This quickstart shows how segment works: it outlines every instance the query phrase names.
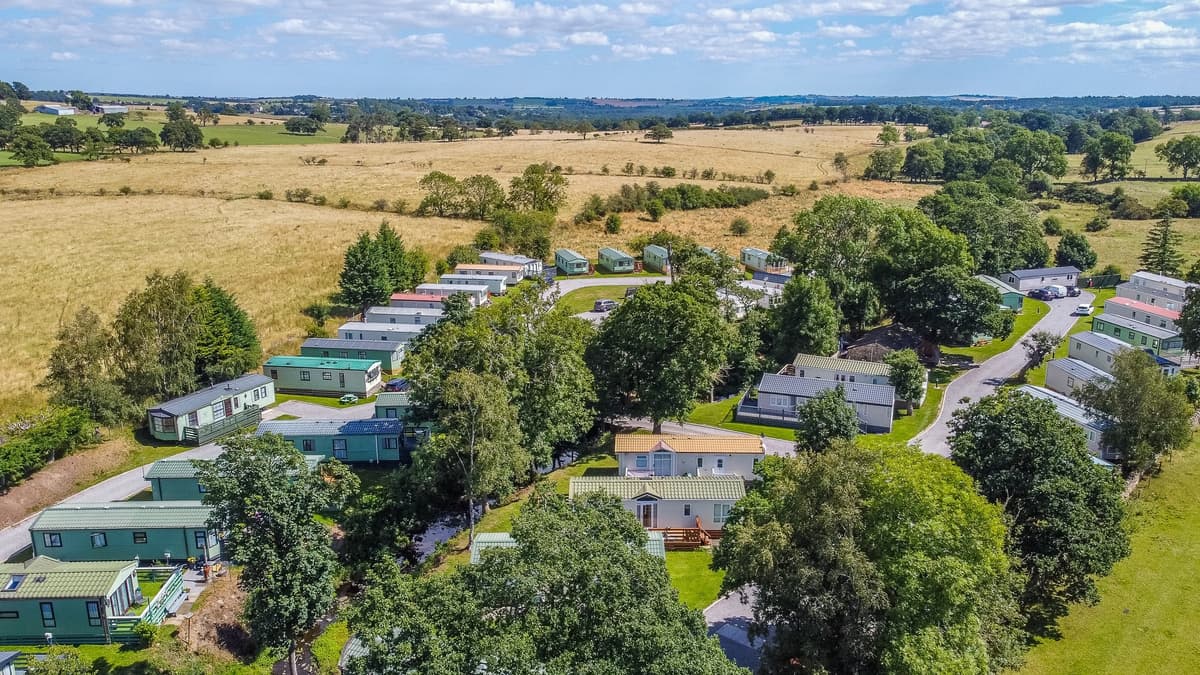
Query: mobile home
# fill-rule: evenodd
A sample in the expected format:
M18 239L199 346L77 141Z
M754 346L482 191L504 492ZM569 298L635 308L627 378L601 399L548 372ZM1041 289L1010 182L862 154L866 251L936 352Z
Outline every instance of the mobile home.
M1118 458L1103 444L1103 434L1106 428L1104 422L1093 417L1086 409L1073 399L1045 388L1031 385L1021 385L1017 390L1036 398L1048 401L1053 404L1060 417L1078 426L1086 433L1088 451L1093 455L1110 461Z
M199 445L259 422L261 409L275 402L275 387L271 379L259 374L249 374L158 404L147 411L149 432L155 439L175 443L181 442Z
M311 394L337 397L346 394L369 396L382 387L380 362L374 360L362 359L341 359L299 356L276 356L268 360L264 366L264 373L275 381L277 390L284 393Z
M431 309L387 306L389 307L369 307L364 314L364 323L404 324L420 326L428 325L440 321L444 315L444 311L440 309Z
M454 273L482 276L494 276L504 278L510 286L519 283L527 276L525 265L509 264L462 263L455 266Z
M1080 270L1072 266L1065 266L1061 267L1025 269L1021 270L1012 270L1001 275L1000 280L1022 292L1026 292L1049 285L1061 285L1069 288L1077 286Z
M508 285L506 277L481 275L465 273L450 273L441 275L439 282L443 284L454 286L486 286L491 294L500 295L506 292Z
M779 273L790 270L785 259L766 250L752 247L745 247L740 250L739 261L748 269L752 271Z
M65 503L47 508L38 515L29 529L34 555L44 555L67 561L131 560L181 562L191 558L202 560L219 560L222 554L220 538L206 523L211 509L197 501L158 502Z
M1092 331L1099 333L1109 335L1133 346L1148 350L1157 355L1183 353L1182 337L1177 331L1165 329L1116 315L1102 314L1093 318Z
M443 298L448 296L450 293L441 294L401 293L395 293L390 296L389 306L394 307L403 307L419 309L443 310Z
M1075 390L1089 382L1094 382L1100 385L1113 382L1112 375L1086 362L1071 358L1058 358L1050 361L1046 367L1045 382L1048 389L1071 397Z
M402 421L398 419L369 418L352 420L268 420L259 425L255 435L278 434L306 455L316 455L326 458L333 458L346 463L374 463L408 461L408 451L405 447Z
M731 475L753 480L755 462L763 458L765 451L762 439L754 436L697 436L629 434L617 434L614 440L614 451L618 461L618 475L631 477L670 476L716 476Z
M670 476L645 478L603 477L589 477L571 478L569 485L569 496L573 499L586 493L599 492L620 498L625 508L632 512L645 529L682 528L717 531L722 529L734 504L745 495L745 484L742 478L735 476L714 476L704 477Z
M521 255L504 253L495 251L484 251L479 254L480 263L491 265L520 265L523 269L523 276L537 278L542 276L544 263L540 260Z
M628 273L635 271L635 261L633 257L621 250L609 247L599 248L598 255L598 266L608 272L613 273Z
M669 270L669 251L664 247L652 244L646 246L643 250L643 266L646 270L666 273Z
M375 340L365 340L326 338L308 338L301 346L300 355L305 356L327 358L346 358L372 360L380 362L382 369L389 372L398 370L403 360L406 349L406 343Z
M760 380L757 399L745 398L737 407L735 418L739 421L790 426L797 424L797 408L823 392L841 385L844 389L846 400L855 410L858 415L861 430L868 433L887 433L891 431L895 407L895 388L890 385L880 385L765 373Z
M198 468L196 463L206 460L185 460L165 459L154 462L143 476L151 485L153 501L201 501L205 492L198 479Z
M1132 274L1129 281L1116 286L1116 296L1122 297L1149 304L1164 307L1171 310L1181 310L1186 299L1187 290L1194 288L1200 288L1200 284L1191 283L1170 277L1149 272L1141 271Z
M1104 307L1104 314L1108 316L1120 316L1171 331L1179 331L1176 323L1180 316L1180 312L1160 305L1147 303L1123 297L1113 297L1106 301Z
M490 293L489 286L476 284L468 285L439 284L435 283L424 283L416 287L415 292L424 295L434 295L445 298L458 293L463 293L468 296L473 306L479 306L487 303Z
M1025 296L1021 291L995 277L978 273L974 278L987 284L997 290L1000 295L1001 301L1001 305L1016 312L1021 312Z
M374 418L385 418L406 420L410 417L412 406L409 392L382 392L376 396Z
M590 266L588 260L578 253L570 249L558 249L555 253L555 258L556 266L561 274L570 276L587 274Z
M475 535L470 547L470 563L474 565L482 561L484 551L495 549L509 549L518 547L518 543L509 532L482 532ZM643 549L649 554L663 560L666 556L666 551L663 533L658 531L651 531L646 533L648 538Z
M344 340L372 341L406 343L410 341L425 330L426 326L409 323L385 323L352 321L346 323L339 327L338 332L339 337Z

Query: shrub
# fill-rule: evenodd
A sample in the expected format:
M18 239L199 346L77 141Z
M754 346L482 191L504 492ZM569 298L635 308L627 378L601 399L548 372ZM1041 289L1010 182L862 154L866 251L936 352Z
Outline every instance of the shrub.
M315 195L312 199L312 203L319 206L324 206L327 202L326 196L322 195Z
M137 637L140 644L144 647L152 647L156 640L158 635L158 628L156 625L146 621L140 621L133 627L133 632Z
M1061 209L1061 204L1054 201L1043 200L1043 201L1036 202L1035 206L1041 211L1047 211Z
M269 200L273 199L273 193L270 189L259 191L255 194L256 198L262 200Z
M778 195L785 196L795 196L799 194L799 188L794 184L789 184L781 186L775 188Z
M1055 192L1053 195L1065 202L1099 205L1107 203L1110 197L1096 188L1077 183L1070 183Z
M1046 217L1043 221L1043 226L1044 234L1052 236L1061 236L1064 230L1062 220L1056 216L1051 215Z
M395 213L403 215L407 212L408 208L408 204L407 200L403 199L395 199L392 204L392 209Z
M1097 276L1106 276L1110 275L1121 276L1123 272L1121 268L1113 263L1109 263L1102 268L1097 274Z
M653 200L647 204L646 211L653 222L658 222L666 211L664 204L658 200Z
M730 223L730 233L736 236L743 236L750 231L751 225L747 218L741 217L737 217Z
M1084 229L1088 232L1097 232L1102 231L1108 228L1110 224L1106 213L1101 212L1086 223Z
M812 180L809 185L808 188L809 191L817 191L821 188L817 180Z
M293 190L287 190L285 193L285 200L292 202L307 202L312 194L311 190L307 188L300 188Z
M388 208L388 200L380 198L374 201L372 205L372 210L377 211L386 211Z
M1142 204L1135 198L1125 193L1124 189L1117 187L1111 196L1108 205L1113 218L1127 220L1145 220L1154 217L1151 209Z
M607 234L617 234L620 232L622 223L621 218L617 213L610 213L605 220L604 227Z
M667 178L672 178L676 176L677 172L675 167L669 166L665 166L661 168L660 173L661 176Z
M336 206L337 208L344 209L348 208L351 204L350 200L346 197L342 197L337 200Z
M123 195L130 195L133 191L131 187L126 185L119 188L118 192Z
M35 419L18 424L16 430L8 429L5 433L13 433L0 448L0 492L6 490L51 462L67 455L94 440L93 422L85 412L79 409L67 407L51 409Z
M208 146L215 149L217 148L221 148L226 146L227 144L217 137L213 137L208 140Z

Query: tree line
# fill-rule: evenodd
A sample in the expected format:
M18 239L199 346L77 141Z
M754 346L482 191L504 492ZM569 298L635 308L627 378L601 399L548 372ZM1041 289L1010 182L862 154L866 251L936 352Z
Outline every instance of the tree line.
M487 220L496 212L505 209L556 214L565 202L568 183L561 167L544 163L527 165L522 174L511 179L508 193L494 177L478 174L461 180L440 171L433 171L420 178L419 187L427 193L414 211L419 215L434 215L442 217L460 217Z
M610 214L643 211L656 223L667 210L691 210L705 208L738 208L768 198L771 194L765 190L742 186L721 185L714 189L686 183L664 188L658 182L650 181L644 186L636 183L623 185L617 193L604 198L596 194L590 195L581 210L573 219L576 224L593 223Z

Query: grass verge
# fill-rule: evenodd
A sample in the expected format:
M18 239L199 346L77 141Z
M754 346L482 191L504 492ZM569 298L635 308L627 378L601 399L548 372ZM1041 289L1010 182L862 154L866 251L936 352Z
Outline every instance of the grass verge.
M993 340L983 345L968 347L943 347L941 352L945 355L953 355L972 358L975 362L979 363L1007 350L1019 341L1049 310L1049 306L1044 302L1025 297L1022 312L1015 317L1014 326L1010 336L1003 340Z
M672 584L679 593L679 598L682 603L693 609L702 610L717 599L725 572L711 570L712 552L704 548L690 551L667 551L666 556L666 568Z
M1043 641L1032 649L1022 673L1029 675L1072 674L1181 673L1200 672L1200 633L1194 629L1200 622L1200 604L1194 601L1200 591L1200 580L1195 573L1200 563L1200 441L1198 437L1185 452L1178 453L1166 463L1161 474L1142 483L1129 504L1133 529L1131 556L1116 565L1111 575L1097 582L1101 600L1096 606L1075 606L1060 623L1061 639Z
M1026 371L1024 379L1014 378L1014 383L1045 386L1046 370L1046 365L1042 364L1036 368ZM1092 303L1096 314L1101 313L1106 300L1115 296L1115 289L1098 289L1093 292L1097 298ZM1092 324L1092 316L1080 316L1067 334L1069 336L1077 333L1090 331ZM1059 345L1055 352L1047 361L1067 357L1069 352L1069 343L1065 338Z
M276 401L273 407L287 401L297 401L334 408L348 408L361 405L373 404L377 396L360 397L356 403L352 404L341 404L338 400L339 396L332 395L328 396L319 396L295 394L276 394Z

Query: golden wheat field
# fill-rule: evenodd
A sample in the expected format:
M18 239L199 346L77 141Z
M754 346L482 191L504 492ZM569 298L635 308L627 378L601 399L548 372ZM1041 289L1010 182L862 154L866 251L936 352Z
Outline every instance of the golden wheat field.
M0 266L0 334L7 348L0 355L0 409L21 408L41 400L35 389L60 321L85 304L108 316L149 271L183 269L199 277L209 276L237 294L257 325L266 353L284 353L298 346L308 322L299 309L333 292L344 247L360 232L388 218L408 241L438 256L471 239L482 223L467 220L419 218L359 210L377 199L420 201L419 178L434 168L460 177L486 173L505 183L530 163L548 161L571 169L568 205L562 213L554 244L573 247L593 258L599 245L623 245L638 235L666 228L731 251L746 245L763 245L795 212L834 190L907 204L935 188L896 183L834 183L830 160L840 150L860 164L871 149L879 127L851 126L801 130L682 131L665 144L648 143L629 133L584 139L561 132L450 143L238 147L189 153L163 152L126 161L74 162L31 170L0 170L0 234L5 242L4 266ZM774 197L740 210L706 210L670 213L658 224L626 213L620 235L605 235L599 226L571 226L571 216L590 193L610 194L624 183L656 179L620 175L625 162L750 175L773 170L778 184L794 183L802 190L797 197ZM360 209L283 202L285 189L307 188L335 203L344 196ZM753 228L745 238L728 236L728 224L737 214L749 218ZM326 158L325 165L304 165L301 156ZM259 190L272 190L274 200L252 198ZM807 190L813 180L819 181L819 191ZM694 181L714 188L720 181ZM665 185L683 180L657 179Z

